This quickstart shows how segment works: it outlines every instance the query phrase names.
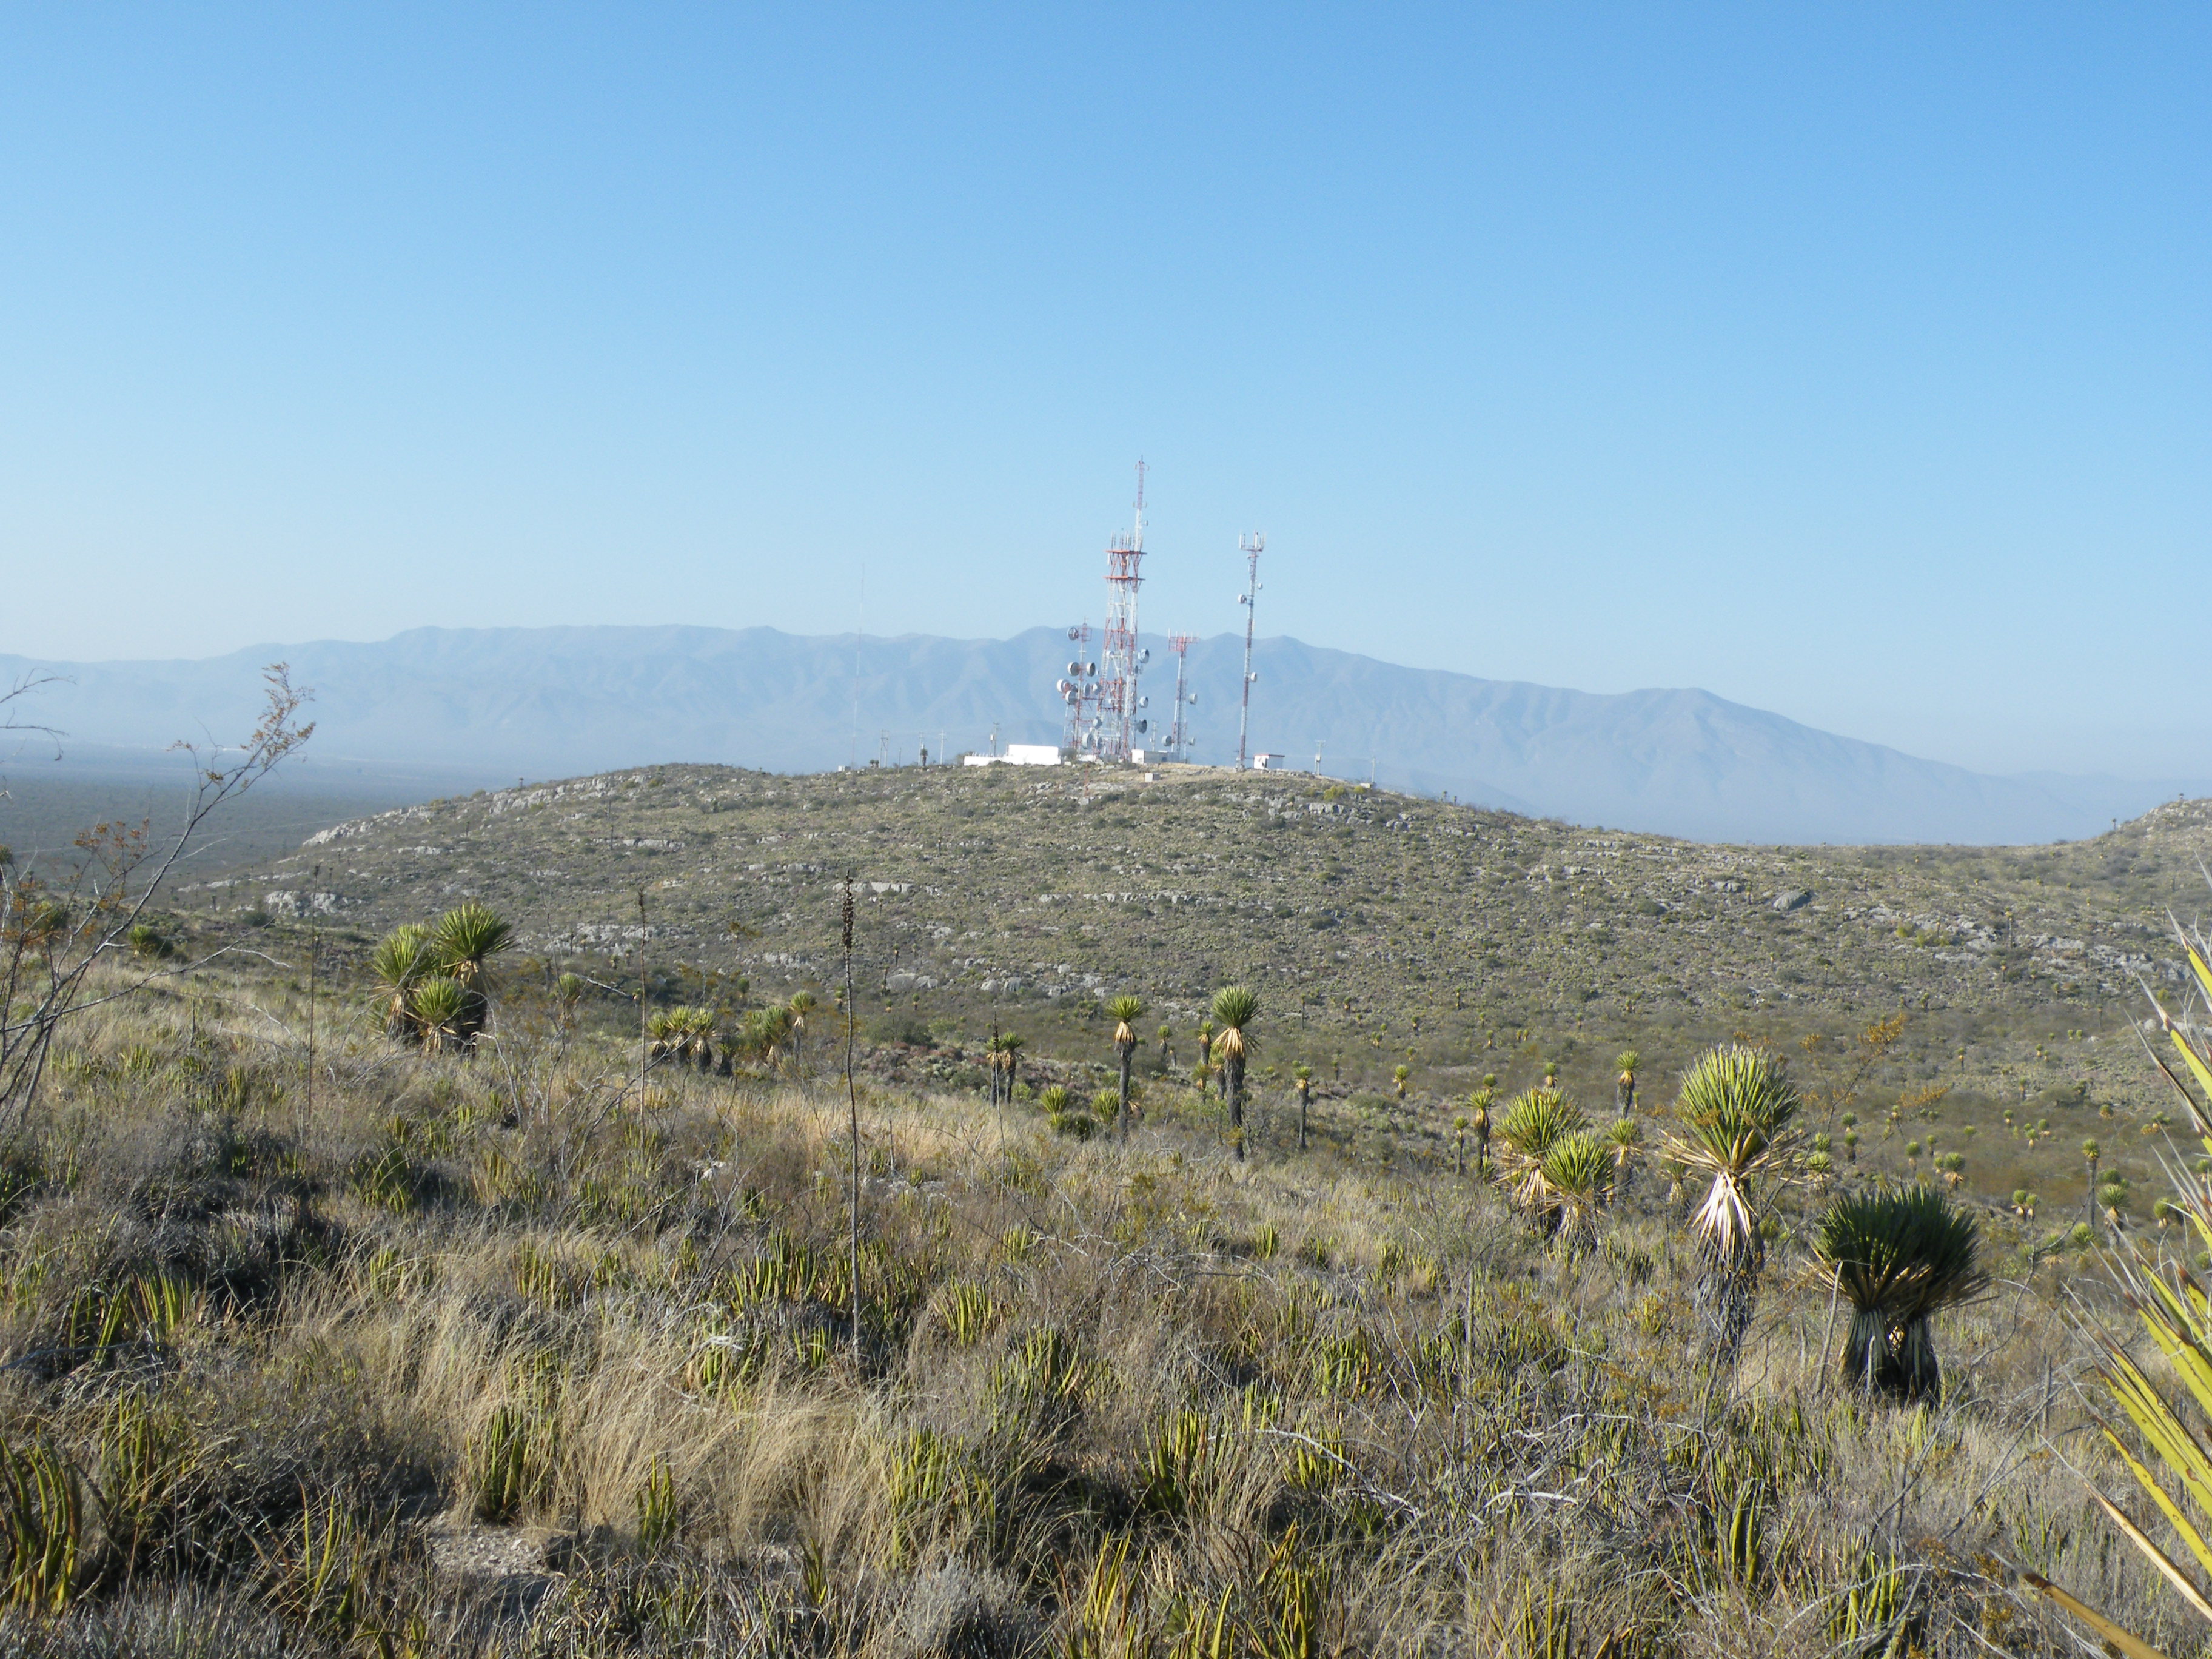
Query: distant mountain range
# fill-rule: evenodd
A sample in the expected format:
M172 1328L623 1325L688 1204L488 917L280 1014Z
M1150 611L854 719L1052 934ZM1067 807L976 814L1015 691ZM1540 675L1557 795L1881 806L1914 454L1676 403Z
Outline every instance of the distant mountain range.
M734 630L672 626L413 630L381 642L264 645L212 659L68 664L0 655L0 678L57 675L25 715L64 730L70 750L118 765L179 738L243 734L257 713L261 665L287 659L297 683L314 688L318 770L423 780L426 791L660 762L700 761L794 772L981 750L990 742L1054 742L1062 726L1054 686L1074 650L1061 629L1034 629L1007 641L798 636L768 629ZM1252 744L1326 773L1569 821L1719 841L2027 842L2087 836L2179 792L2185 786L2052 775L1990 776L1831 734L1692 689L1601 695L1405 667L1279 637L1255 646ZM1234 759L1242 639L1224 635L1192 644L1188 660L1196 760ZM1164 640L1153 640L1146 689L1156 738L1171 717L1175 659Z

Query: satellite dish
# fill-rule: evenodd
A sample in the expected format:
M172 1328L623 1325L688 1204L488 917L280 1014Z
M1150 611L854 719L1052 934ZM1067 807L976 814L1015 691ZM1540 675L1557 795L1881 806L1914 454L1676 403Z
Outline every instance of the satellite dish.
M1237 602L1240 605L1244 605L1249 603L1248 596L1241 593L1237 596Z
M1098 672L1097 663L1094 661L1086 665L1085 672L1086 674L1095 676Z
M1141 663L1148 662L1152 654L1148 647L1139 653L1138 660Z
M1137 732L1141 735L1148 732L1148 721L1141 719L1135 723Z
M1149 707L1149 696L1139 696L1137 702L1137 705L1139 708Z
M1079 636L1079 628L1070 628L1067 632L1067 637L1071 640L1077 640Z

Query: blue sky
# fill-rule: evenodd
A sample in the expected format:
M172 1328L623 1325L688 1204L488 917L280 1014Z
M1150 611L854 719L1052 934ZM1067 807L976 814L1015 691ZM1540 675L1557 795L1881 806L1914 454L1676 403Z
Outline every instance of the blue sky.
M867 629L993 635L1101 612L1103 542L1125 520L1136 457L1152 468L1147 629L1237 629L1240 531L1267 532L1262 629L1414 664L1602 690L1686 684L1970 766L2202 776L2212 770L2212 714L2200 685L2208 423L2208 13L2186 8L1877 7L471 9L12 8L0 31L0 649L61 657L212 654L261 641L378 637L411 625L681 621L826 632Z

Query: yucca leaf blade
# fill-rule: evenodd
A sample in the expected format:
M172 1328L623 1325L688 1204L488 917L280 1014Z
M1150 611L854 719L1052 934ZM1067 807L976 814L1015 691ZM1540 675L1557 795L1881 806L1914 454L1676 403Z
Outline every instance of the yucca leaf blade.
M2022 1582L2087 1626L2130 1659L2167 1659L2167 1656L2100 1614L2038 1573L2022 1571Z
M2129 1453L2124 1443L2107 1428L2106 1436L2140 1485L2154 1501L2204 1570L2212 1573L2212 1545L2208 1545L2191 1521L2167 1493L2148 1468ZM2176 1579L2185 1597L2209 1620L2212 1620L2212 1604L2208 1604L2193 1583ZM2107 1510L2131 1535L2135 1525L2106 1504ZM2093 1492L2101 1504L2105 1502L2101 1494ZM2171 1578L2179 1569L2168 1572Z

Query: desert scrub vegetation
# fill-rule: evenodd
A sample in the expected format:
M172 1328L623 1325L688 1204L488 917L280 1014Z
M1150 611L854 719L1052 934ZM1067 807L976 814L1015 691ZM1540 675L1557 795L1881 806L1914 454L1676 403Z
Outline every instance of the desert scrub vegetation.
M1054 1131L1090 1103L869 1088L860 1102L860 1251L850 1250L848 1099L840 1081L702 1068L665 1049L638 1075L639 1039L574 1029L558 991L512 986L471 1051L395 1043L368 994L326 1002L309 1111L301 999L280 968L218 963L90 1009L68 1025L0 1184L0 1650L25 1653L1128 1655L2071 1654L2077 1626L2022 1583L2037 1573L2179 1653L2180 1617L2150 1565L2115 1541L2072 1473L2126 1474L2092 1413L2051 1281L1990 1242L1990 1291L1835 1305L1834 1240L1759 1158L1695 1163L1758 1231L1760 1272L1714 1253L1661 1182L1621 1185L1622 1160L1571 1097L1534 1091L1500 1110L1492 1180L1233 1142L1220 1117L1166 1094L1097 1135ZM1839 1362L1919 1320L1948 1358L1871 1386ZM1692 1296L1717 1264L1729 1270L1728 1340L1717 1352Z

